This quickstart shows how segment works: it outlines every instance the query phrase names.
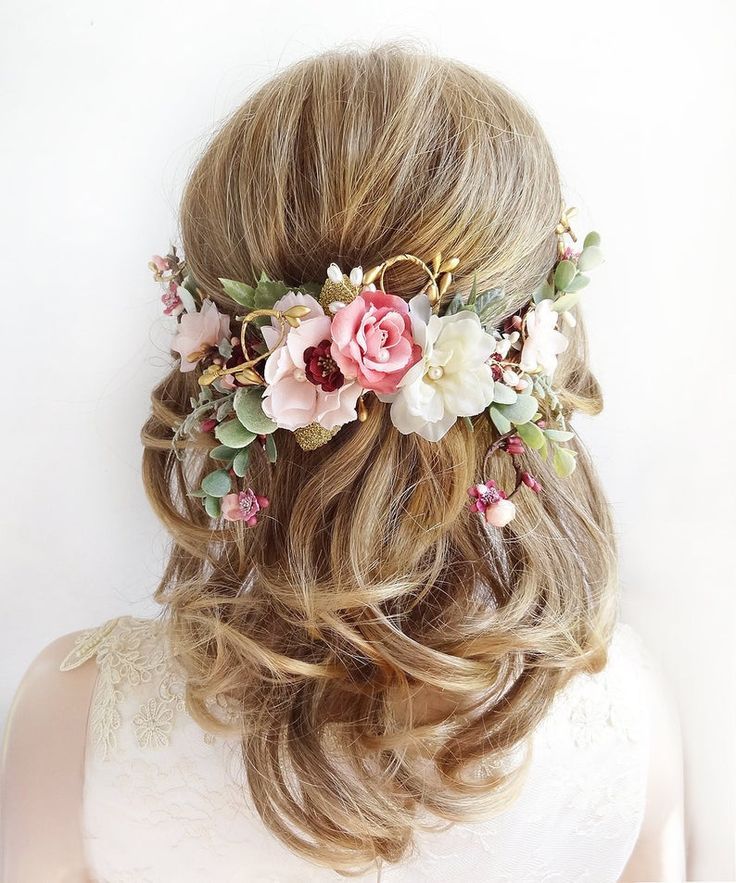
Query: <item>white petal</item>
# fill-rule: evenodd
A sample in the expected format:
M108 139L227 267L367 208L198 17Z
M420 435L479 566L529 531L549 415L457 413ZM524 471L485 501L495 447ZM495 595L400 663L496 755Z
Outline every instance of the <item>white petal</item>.
M363 278L363 272L362 267L357 267L352 269L349 277L352 284L356 286L360 286L362 282Z
M342 280L343 276L342 272L339 267L335 262L329 265L327 272L328 278L333 282L339 284Z

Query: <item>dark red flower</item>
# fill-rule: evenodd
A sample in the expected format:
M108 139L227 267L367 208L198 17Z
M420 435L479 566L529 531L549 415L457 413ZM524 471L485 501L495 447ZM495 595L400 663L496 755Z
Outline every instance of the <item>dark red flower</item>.
M316 346L312 346L305 349L303 356L305 363L305 373L308 380L326 392L334 392L342 386L345 378L331 355L331 341L326 339Z

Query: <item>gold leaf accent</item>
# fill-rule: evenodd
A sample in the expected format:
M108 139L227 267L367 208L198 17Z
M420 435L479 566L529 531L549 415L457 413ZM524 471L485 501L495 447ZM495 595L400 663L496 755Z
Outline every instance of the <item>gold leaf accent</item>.
M299 428L294 431L294 435L299 446L305 451L315 450L328 442L334 437L341 427L336 427L330 430L328 430L316 423L312 423L304 427Z
M440 270L442 262L442 255L438 252L434 257L431 264L433 273L435 277Z
M460 259L457 257L453 257L443 262L439 268L438 272L443 273L448 272L452 272L458 267L460 263Z
M381 271L383 265L375 266L365 273L363 277L363 284L368 285L372 284L378 277Z
M452 279L452 275L449 271L440 277L439 286L439 293L440 297L444 295L450 286Z
M216 380L220 375L220 368L216 365L211 365L199 376L198 381L201 386L208 386Z

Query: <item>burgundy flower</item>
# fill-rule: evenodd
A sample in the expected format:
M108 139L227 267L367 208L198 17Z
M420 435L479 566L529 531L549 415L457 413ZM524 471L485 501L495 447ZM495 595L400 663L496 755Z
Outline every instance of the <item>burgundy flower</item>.
M320 387L325 392L334 392L343 385L345 378L331 354L331 340L325 339L316 346L307 347L304 351L305 373L308 380L315 385Z

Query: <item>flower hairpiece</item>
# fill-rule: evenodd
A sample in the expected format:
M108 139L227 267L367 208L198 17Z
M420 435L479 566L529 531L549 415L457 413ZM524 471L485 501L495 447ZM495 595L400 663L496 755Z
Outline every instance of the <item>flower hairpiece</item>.
M575 452L565 445L574 437L553 384L558 357L569 343L559 328L561 319L574 326L574 308L589 279L586 273L602 261L599 234L589 232L579 253L569 219L575 209L566 210L557 227L558 257L548 276L520 309L497 325L503 305L501 288L479 292L475 283L467 296L460 292L443 304L460 259L437 254L429 264L410 254L397 255L364 274L360 266L346 274L333 262L324 283L292 287L262 275L255 286L221 277L224 293L244 310L233 333L230 317L202 292L173 247L167 257L154 256L149 266L163 290L164 313L178 318L172 349L179 354L181 372L199 371L200 394L191 400L191 411L178 428L173 442L196 431L215 435L210 457L219 466L207 474L193 495L202 498L207 514L254 526L269 501L244 483L253 446L260 446L271 464L277 460L276 429L292 431L302 450L313 450L328 442L346 424L367 419L366 397L372 395L390 407L390 420L401 434L415 434L437 443L460 418L473 430L472 418L486 413L497 433L485 456L484 473L492 456L499 451L512 457L517 480L508 493L488 478L469 489L470 507L494 527L503 527L516 515L512 498L523 486L539 494L540 483L517 459L531 450L551 462L558 476L565 477L575 469ZM428 278L423 288L408 301L385 290L385 272L402 261L417 265Z

